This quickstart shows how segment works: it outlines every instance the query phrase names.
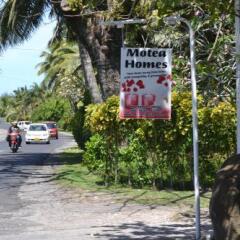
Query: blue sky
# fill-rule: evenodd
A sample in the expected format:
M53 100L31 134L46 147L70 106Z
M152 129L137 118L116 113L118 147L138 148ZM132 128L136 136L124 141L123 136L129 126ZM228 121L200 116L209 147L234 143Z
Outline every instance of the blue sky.
M41 52L46 49L49 40L53 34L53 30L56 23L52 22L53 23L44 23L37 31L33 33L31 38L23 44L8 49L0 55L0 95L7 93L12 93L16 89L25 85L29 87L35 82L40 83L44 76L38 76L37 73L38 69L36 67L37 64L43 60L40 57Z

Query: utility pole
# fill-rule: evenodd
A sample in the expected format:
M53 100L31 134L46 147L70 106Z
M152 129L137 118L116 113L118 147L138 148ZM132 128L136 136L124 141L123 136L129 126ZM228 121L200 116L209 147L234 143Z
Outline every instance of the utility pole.
M237 114L237 154L239 154L240 152L240 0L235 0L235 30L236 48L236 90L236 96Z
M197 100L197 92L196 75L195 44L195 40L194 31L192 27L190 22L186 19L182 17L178 16L169 16L164 19L167 24L173 26L174 26L181 22L185 23L187 25L189 32L189 41L190 53L191 73L192 95L192 116L193 138L193 154L194 176L194 181L195 203L195 216L196 236L196 240L200 240L201 236L200 213L200 207L199 174L199 164L198 141L198 123Z

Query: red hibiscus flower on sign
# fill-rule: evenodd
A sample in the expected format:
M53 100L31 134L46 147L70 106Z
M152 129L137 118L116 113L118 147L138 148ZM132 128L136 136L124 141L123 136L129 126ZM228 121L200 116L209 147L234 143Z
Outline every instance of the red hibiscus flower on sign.
M133 91L136 92L140 89L144 89L145 87L143 81L141 80L136 81L136 83L133 79L129 79L127 80L124 82L123 82L121 86L122 86L122 92L129 92Z
M172 75L170 74L168 75L160 75L156 82L158 83L156 84L162 84L166 87L167 87L172 84L175 85L175 83L172 78Z

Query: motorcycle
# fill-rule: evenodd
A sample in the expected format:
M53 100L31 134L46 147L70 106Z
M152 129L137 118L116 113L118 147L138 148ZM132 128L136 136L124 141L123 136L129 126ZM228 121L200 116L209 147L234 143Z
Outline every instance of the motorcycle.
M14 154L15 153L18 151L19 145L18 140L17 142L18 134L19 133L10 133L9 136L10 143L9 144L10 148Z

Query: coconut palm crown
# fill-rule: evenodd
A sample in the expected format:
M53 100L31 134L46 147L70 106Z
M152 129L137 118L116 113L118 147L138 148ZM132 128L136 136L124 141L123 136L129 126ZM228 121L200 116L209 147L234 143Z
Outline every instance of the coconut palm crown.
M47 13L50 18L56 17L55 11L52 7L52 4L47 0L35 0L27 1L11 0L0 3L0 51L1 51L10 46L13 46L20 43L29 38L34 31L39 27Z

